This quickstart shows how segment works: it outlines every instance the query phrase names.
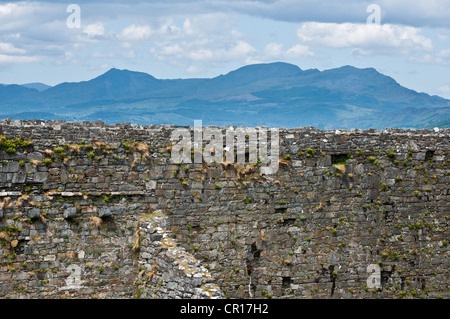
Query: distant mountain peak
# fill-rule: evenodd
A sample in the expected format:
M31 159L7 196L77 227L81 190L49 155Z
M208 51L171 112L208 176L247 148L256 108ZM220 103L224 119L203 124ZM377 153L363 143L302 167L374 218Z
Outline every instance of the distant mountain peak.
M357 67L350 65L346 65L342 66L336 69L344 70L346 69L350 70L354 70L358 69Z
M40 92L44 91L52 87L43 83L27 83L25 84L20 85L22 86L30 89L34 89Z
M192 125L193 119L201 119L210 125L230 125L286 127L311 126L322 128L355 128L420 127L424 124L450 120L450 100L417 93L400 85L392 78L372 68L359 68L349 65L322 71L315 69L303 70L296 65L280 62L247 65L218 77L199 79L159 80L147 73L112 68L91 80L73 83L63 83L40 92L36 90L17 85L0 86L0 116L63 118L74 120L103 120L110 123L131 122L142 124L161 124Z
M142 72L127 70L129 69L122 69L112 68L110 69L98 77L98 78L107 77L113 77L128 76L126 77L135 76L139 76L143 77L154 78L152 75Z
M376 69L372 67L364 68L360 68L350 65L345 65L338 68L327 70L330 71L336 71L355 72L374 72L379 73Z
M115 74L121 72L122 70L116 68L112 68L110 69L104 73L103 74L103 75L110 74Z
M239 86L243 86L260 81L265 81L270 79L291 78L301 76L304 72L297 66L292 64L281 62L274 62L272 63L266 63L246 65L238 69L212 79L213 82L225 89L230 89Z
M302 72L301 68L295 65L283 62L274 62L272 63L264 63L247 65L240 68L234 71L229 72L227 75L233 74L237 74L245 72L253 72L259 75L264 75L273 77L278 76L293 76L298 75Z

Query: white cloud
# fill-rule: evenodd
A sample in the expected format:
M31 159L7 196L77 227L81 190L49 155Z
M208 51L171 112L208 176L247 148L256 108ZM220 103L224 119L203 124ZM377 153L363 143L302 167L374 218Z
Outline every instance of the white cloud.
M30 56L24 55L28 52L25 49L19 48L10 43L0 41L0 64L16 64L31 63L40 61L40 58L36 56Z
M147 40L153 33L152 29L148 26L144 25L137 25L133 24L123 29L119 37L120 39L125 41L127 42L138 41Z
M188 17L183 24L183 29L186 35L191 36L195 34L195 29L194 31L193 25L190 19Z
M229 50L225 50L223 51L231 60L238 59L243 58L241 57L246 57L255 53L256 49L252 47L249 43L246 42L241 40L242 41L238 41L238 43Z
M17 7L17 5L12 3L8 3L4 5L0 5L0 15L7 15L11 14L12 10L16 7Z
M164 45L160 47L160 49L159 54L170 57L171 56L175 56L183 54L183 48L179 45L181 44L171 44L164 46Z
M304 45L300 44L296 44L288 50L286 52L286 57L291 58L298 58L313 57L314 55L314 53L310 50L309 46Z
M222 13L209 13L207 14L183 15L184 19L180 22L176 22L173 17L162 17L152 26L154 30L153 37L169 41L180 39L184 40L189 39L212 38L216 39L222 37L230 38L231 37L236 39L243 35L233 28L233 24L236 22L234 18L228 14Z
M64 25L67 17L64 12L61 16L61 11L62 7L61 4L48 4L35 1L23 1L15 3L0 4L0 30L4 32L18 32L23 33L34 32L43 24L59 20L64 21Z
M101 23L93 23L95 24L90 24L84 27L83 29L83 33L84 33L90 38L101 36L105 35L105 28L103 24Z
M269 58L277 58L283 55L284 54L283 45L284 44L278 43L271 43L267 44L264 50L264 56L268 57Z
M164 22L160 25L159 29L156 31L160 36L163 35L167 37L173 38L177 38L181 37L187 33L183 33L183 28L181 28L175 24L171 18L169 18ZM185 27L191 28L193 26L189 25Z
M380 54L408 54L415 51L431 51L433 47L432 41L420 34L422 30L412 27L384 24L380 25L370 24L365 24L343 23L342 24L332 23L306 22L297 31L299 41L304 44L336 48L350 48L357 49L357 53L364 55Z
M198 74L204 72L205 70L204 68L197 66L192 65L190 66L186 69L186 72L189 74Z
M20 33L11 33L13 34L7 34L3 36L5 37L3 38L16 40L20 39L21 36Z
M220 13L216 14L207 14L188 17L176 23L170 18L161 21L161 24L156 28L151 38L153 45L150 49L151 54L158 60L165 62L178 67L182 67L189 73L199 73L197 63L206 64L210 66L215 66L232 61L238 61L242 63L252 56L256 55L257 51L250 42L245 39L243 34L234 28L232 19L225 14Z
M158 44L157 47L151 49L151 52L158 60L177 64L192 61L211 63L222 63L232 61L244 61L249 56L256 54L256 49L246 42L241 40L230 44L229 43L227 48L220 43L200 40L191 42L183 41L182 43L170 44Z
M0 51L1 53L12 54L25 54L26 52L26 50L21 49L17 48L13 45L10 43L8 43L0 42Z
M300 44L296 44L287 50L285 50L283 44L279 43L271 43L267 44L261 57L260 58L262 61L279 60L314 57L314 55L309 46Z
M435 55L440 58L449 59L450 61L450 49L445 49L440 51Z
M40 59L39 57L27 56L14 56L2 54L0 54L0 64L15 64L32 63L40 61Z
M410 57L409 60L411 63L426 64L433 64L437 65L450 66L450 49L443 49L445 50L441 50L434 54L426 54L419 58L415 57Z

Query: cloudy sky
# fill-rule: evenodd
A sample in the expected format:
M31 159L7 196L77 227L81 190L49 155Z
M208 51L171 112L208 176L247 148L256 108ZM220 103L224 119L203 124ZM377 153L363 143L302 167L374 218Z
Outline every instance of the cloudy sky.
M368 1L346 0L342 1L328 0L212 0L206 1L186 0L164 1L70 0L66 1L0 1L0 84L39 82L54 85L63 82L73 82L92 79L113 67L145 72L159 78L215 77L247 64L281 61L292 63L303 69L315 68L322 70L348 65L359 67L373 67L411 89L450 98L450 0L378 0Z

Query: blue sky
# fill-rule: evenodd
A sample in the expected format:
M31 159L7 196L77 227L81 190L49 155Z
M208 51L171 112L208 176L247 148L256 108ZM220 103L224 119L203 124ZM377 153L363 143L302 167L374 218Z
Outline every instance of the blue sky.
M159 78L215 77L247 64L281 61L292 63L303 69L315 68L322 70L348 65L359 67L373 67L411 89L450 98L450 0L386 0L360 1L352 0L336 1L314 0L223 0L197 1L193 0L157 1L72 0L66 1L0 1L0 84L42 82L50 85L88 80L102 74L112 67L145 72ZM80 8L80 28L74 27L66 21L75 12L66 10L71 2ZM380 10L380 24L368 24L367 19L374 11L367 11L370 4L376 4Z

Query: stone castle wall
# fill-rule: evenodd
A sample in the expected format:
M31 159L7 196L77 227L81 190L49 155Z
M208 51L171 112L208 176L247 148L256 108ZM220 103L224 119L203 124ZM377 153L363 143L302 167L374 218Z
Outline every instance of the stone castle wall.
M59 121L35 121L1 120L0 135L5 136L0 155L0 298L337 298L449 298L449 183L450 177L449 130L386 130L321 131L311 128L280 130L279 171L273 176L260 175L260 164L175 164L170 162L172 126L106 125L100 122L71 123ZM33 142L21 144L16 138Z

